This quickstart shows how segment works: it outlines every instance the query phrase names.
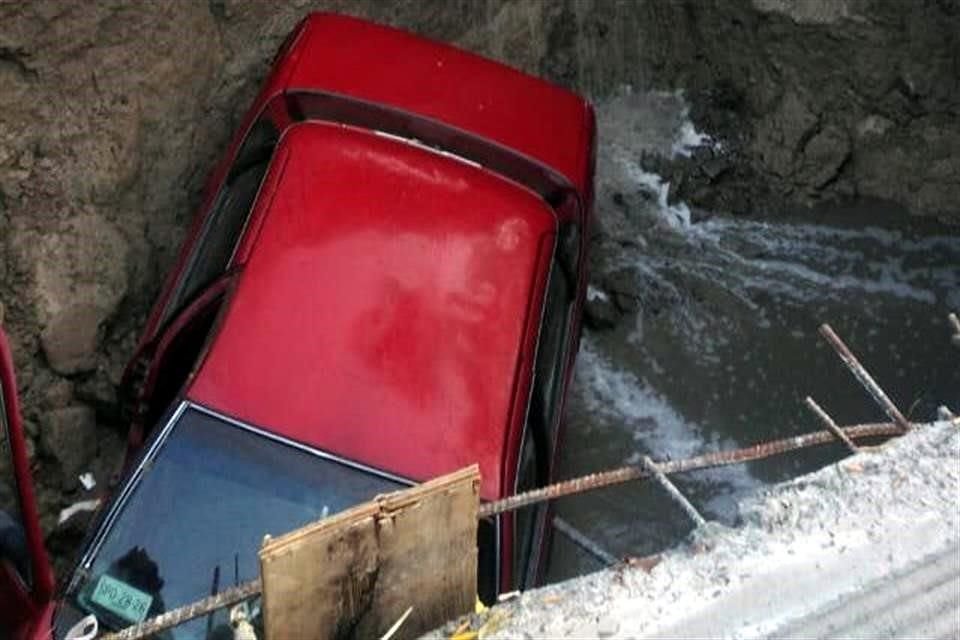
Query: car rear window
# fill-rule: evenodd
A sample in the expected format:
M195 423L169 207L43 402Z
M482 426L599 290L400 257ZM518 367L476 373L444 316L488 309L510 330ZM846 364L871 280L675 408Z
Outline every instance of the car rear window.
M102 625L117 629L207 596L216 591L259 576L258 552L265 534L280 535L322 517L348 508L376 495L404 487L400 483L377 474L324 457L233 424L195 408L188 408L145 466L136 487L122 505L90 567L72 589L72 603L87 612L96 614ZM173 638L213 638L230 630L227 611L219 611L211 618L202 618L175 628Z

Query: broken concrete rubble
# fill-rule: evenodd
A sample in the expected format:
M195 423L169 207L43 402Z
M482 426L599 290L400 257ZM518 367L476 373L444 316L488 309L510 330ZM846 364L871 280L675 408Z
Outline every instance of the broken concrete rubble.
M889 577L921 564L932 554L947 552L960 542L960 514L955 505L960 486L960 431L955 423L942 422L930 428L914 430L879 449L864 452L816 472L765 490L741 504L742 525L732 529L712 522L694 533L688 543L662 554L658 563L650 568L618 567L533 591L500 606L502 622L493 637L637 638L642 637L777 637L778 630ZM951 578L960 590L960 554L947 554L955 564ZM457 621L425 637L441 638L457 625ZM945 615L956 621L959 610L946 609Z

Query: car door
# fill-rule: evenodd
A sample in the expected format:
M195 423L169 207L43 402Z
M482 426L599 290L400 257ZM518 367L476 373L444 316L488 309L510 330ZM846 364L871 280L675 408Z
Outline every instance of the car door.
M564 398L574 351L577 344L574 322L578 283L577 265L580 252L580 240L576 223L564 223L560 225L545 296L534 371L534 376L516 474L516 492L521 493L547 484L553 477L553 461L560 436ZM512 564L513 588L527 589L539 582L544 566L546 544L549 532L548 521L550 510L546 503L518 510L513 517Z
M130 426L128 437L127 463L131 462L148 435L179 396L199 363L213 333L233 277L229 272L209 286L192 302L175 317L157 341L147 368L143 374L128 422Z
M165 411L166 405L158 400L158 385L160 398L174 399L166 392L173 382L185 380L206 339L196 325L212 320L222 297L222 286L247 224L280 134L277 118L272 109L267 109L251 127L216 197L193 240L187 243L188 249L174 280L160 299L146 330L146 336L127 368L121 386L124 418L132 424L129 441L131 452L137 448L152 428L154 419ZM176 360L173 373L168 372L172 361ZM178 350L169 350L174 343ZM181 384L173 384L178 391Z
M52 596L54 585L53 575L42 537L30 473L26 441L20 416L12 358L6 336L0 328L0 441L0 637L23 637L31 627L39 621Z

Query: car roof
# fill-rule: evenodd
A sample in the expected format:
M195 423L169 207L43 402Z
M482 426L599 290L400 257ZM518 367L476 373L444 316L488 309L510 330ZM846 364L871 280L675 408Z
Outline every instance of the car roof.
M481 168L405 142L350 127L314 122L292 126L281 140L257 202L244 243L252 242L218 331L186 394L191 401L294 440L418 482L478 462L483 480L481 495L491 499L503 495L504 453L512 427L522 421L525 402L515 402L524 352L531 302L553 246L557 219L547 205L530 191Z
M562 174L587 200L592 189L592 144L595 126L592 108L585 99L571 91L481 56L402 30L343 15L312 12L304 20L304 33L297 46L297 61L285 84L288 91L317 89L425 117L485 139L527 157Z

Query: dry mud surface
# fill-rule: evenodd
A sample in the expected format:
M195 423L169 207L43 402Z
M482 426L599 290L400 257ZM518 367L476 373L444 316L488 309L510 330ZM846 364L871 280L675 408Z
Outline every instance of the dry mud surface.
M741 503L742 524L734 529L710 522L680 547L662 554L652 569L626 568L603 571L530 592L487 613L483 620L496 616L500 621L491 637L610 638L708 638L817 637L839 634L851 637L953 637L960 632L960 478L960 429L956 421L914 431L874 451L861 453L816 472L759 492Z

